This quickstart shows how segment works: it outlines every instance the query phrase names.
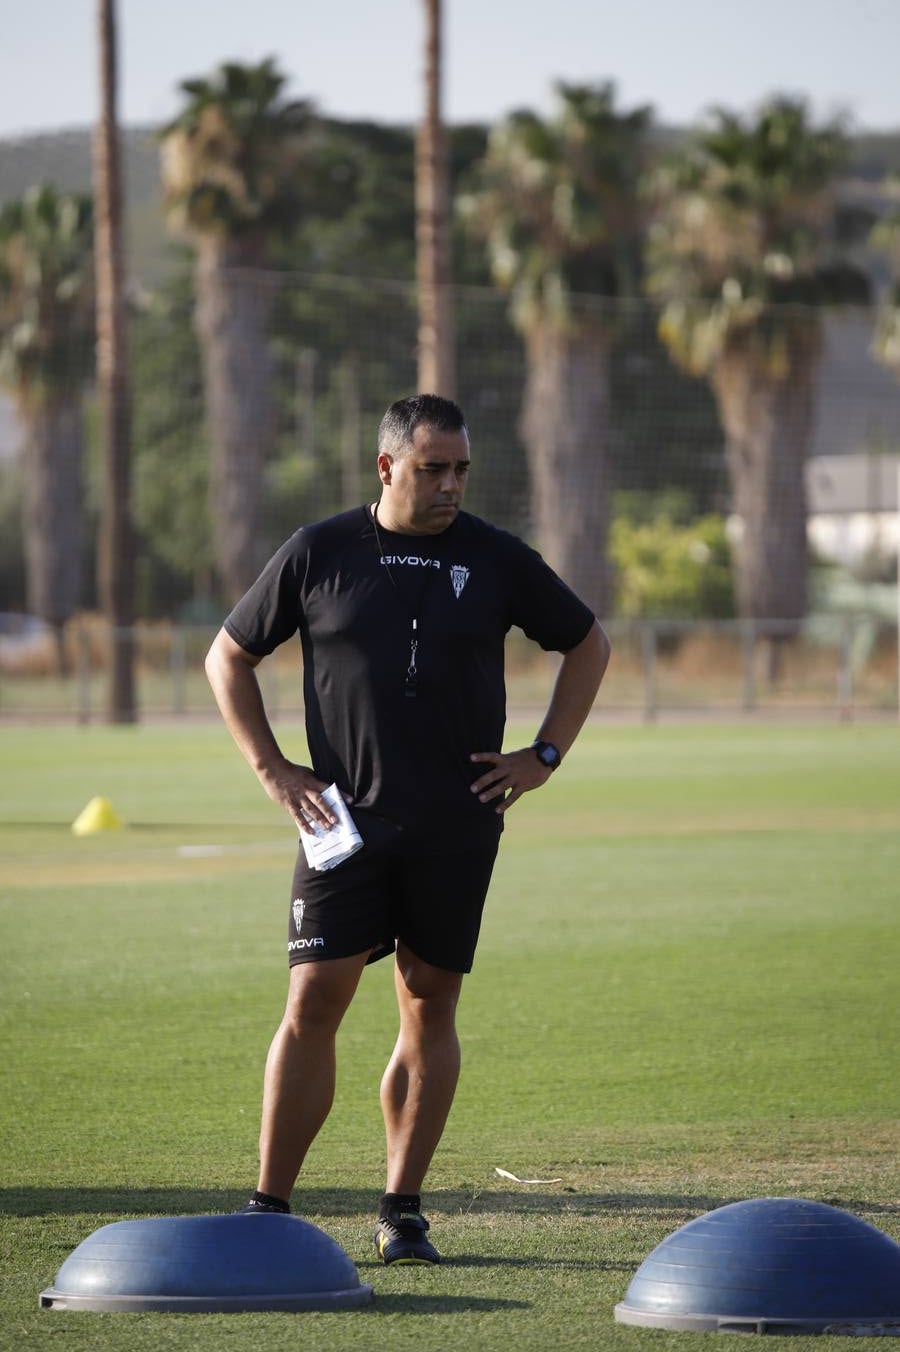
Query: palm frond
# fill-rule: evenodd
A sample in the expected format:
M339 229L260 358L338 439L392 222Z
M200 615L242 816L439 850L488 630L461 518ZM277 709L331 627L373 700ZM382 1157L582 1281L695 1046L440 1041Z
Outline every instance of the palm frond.
M291 221L302 206L301 172L310 155L314 115L311 103L281 98L286 80L271 57L251 66L225 61L209 78L184 81L180 87L187 98L183 111L161 132L161 162L169 226L174 232L190 236L219 235L226 237L275 232Z
M846 153L846 137L840 121L815 128L803 101L780 98L767 102L751 120L721 108L713 109L707 126L687 151L655 173L651 193L653 217L646 251L648 292L666 302L660 331L674 356L695 374L708 369L733 334L767 323L784 307L785 324L792 323L788 307L868 303L869 283L861 269L839 252L834 183ZM763 346L771 357L777 346L767 339Z
M556 115L547 120L530 110L518 110L492 129L475 188L461 199L459 211L470 232L486 241L495 281L512 294L515 322L525 327L542 314L560 324L571 322L571 297L580 290L610 294L634 288L643 205L640 184L646 156L645 133L650 121L650 109L642 108L623 114L615 109L615 92L612 84L580 85L557 83Z

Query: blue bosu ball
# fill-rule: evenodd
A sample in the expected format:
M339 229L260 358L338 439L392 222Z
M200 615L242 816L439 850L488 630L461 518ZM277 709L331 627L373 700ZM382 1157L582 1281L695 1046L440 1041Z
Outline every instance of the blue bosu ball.
M40 1306L53 1310L206 1312L330 1310L363 1307L373 1299L373 1287L361 1284L353 1261L332 1238L308 1222L287 1214L240 1214L155 1218L119 1222L100 1227L78 1246L60 1268L53 1286L40 1293Z
M764 1198L733 1203L707 1213L673 1232L646 1258L631 1281L624 1300L615 1306L615 1319L622 1323L682 1331L724 1331L770 1333L900 1334L900 1246L882 1231L853 1215L828 1205L802 1199Z

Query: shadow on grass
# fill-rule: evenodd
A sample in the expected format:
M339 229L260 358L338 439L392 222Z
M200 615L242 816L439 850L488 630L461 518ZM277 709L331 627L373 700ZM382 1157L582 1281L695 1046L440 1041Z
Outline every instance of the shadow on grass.
M378 1314L456 1315L465 1312L480 1312L507 1311L533 1308L529 1302L511 1299L445 1295L388 1294L379 1291L373 1309Z
M650 1219L655 1215L677 1224L746 1197L728 1197L692 1194L563 1192L462 1191L429 1193L426 1203L429 1213L446 1216L463 1215L475 1218L484 1214L527 1215L555 1213L567 1217L638 1214ZM104 1187L100 1188L24 1186L0 1188L0 1214L24 1217L81 1214L110 1216L185 1215L229 1213L245 1205L250 1190ZM379 1199L376 1189L300 1188L295 1196L294 1213L306 1217L370 1217ZM859 1200L817 1196L813 1198L865 1218L900 1215L900 1205ZM520 1262L516 1259L481 1259L473 1257L453 1260L462 1264Z
M442 1260L442 1265L454 1268L460 1267L483 1268L509 1267L519 1269L545 1270L554 1268L595 1273L599 1271L621 1271L630 1273L634 1271L635 1264L631 1262L610 1262L562 1258L494 1256L464 1254L453 1256Z
M29 1216L82 1214L125 1217L171 1215L203 1215L233 1212L245 1204L252 1189L235 1190L121 1187L97 1188L24 1186L0 1189L0 1214ZM364 1207L364 1195L371 1210L371 1194L364 1194L360 1191L350 1195L356 1200L333 1210L331 1214L351 1214Z
M730 1204L770 1194L755 1192L729 1196L680 1193L626 1192L579 1192L573 1189L562 1193L494 1191L478 1191L473 1194L442 1194L433 1209L451 1212L456 1209L448 1200L448 1196L458 1203L459 1210L476 1215L483 1211L508 1215L556 1212L572 1217L586 1217L591 1215L639 1213L650 1219L655 1214L680 1217L685 1221ZM882 1215L900 1216L900 1204L820 1195L813 1192L794 1195L821 1202L863 1217Z
M221 1189L54 1187L26 1186L0 1189L0 1213L24 1216L86 1214L123 1216L211 1214L232 1212L245 1205L250 1189L238 1191ZM612 1194L480 1191L473 1193L441 1192L428 1195L427 1203L430 1214L478 1216L484 1214L527 1215L557 1212L571 1217L605 1213L673 1211L697 1214L724 1204L725 1199L647 1194ZM331 1188L307 1188L299 1187L293 1203L295 1213L304 1216L370 1216L379 1198L375 1189Z

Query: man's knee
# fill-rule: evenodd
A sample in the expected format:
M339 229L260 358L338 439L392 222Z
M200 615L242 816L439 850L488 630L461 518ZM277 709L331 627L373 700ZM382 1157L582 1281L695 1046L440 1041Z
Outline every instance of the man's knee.
M450 1022L454 1020L462 984L462 974L439 969L421 959L402 944L397 951L398 997L402 1008L423 1022Z
M285 1019L297 1029L319 1028L326 1030L337 1028L356 991L366 955L362 955L358 958L342 959L326 962L297 964L291 968Z

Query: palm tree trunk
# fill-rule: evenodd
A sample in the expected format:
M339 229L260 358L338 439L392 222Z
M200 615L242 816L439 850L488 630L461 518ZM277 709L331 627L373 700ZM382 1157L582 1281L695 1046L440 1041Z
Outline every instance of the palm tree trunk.
M204 237L198 244L196 279L196 325L203 353L206 408L211 452L210 492L216 555L223 586L229 602L235 602L254 581L269 552L262 537L262 515L265 466L273 443L275 423L268 330L274 295L273 278L261 270L259 250Z
M117 53L115 0L98 0L101 111L94 142L96 292L97 296L97 373L102 413L104 456L103 516L100 549L100 588L111 637L110 675L107 714L110 723L132 723L136 717L134 673L134 594L135 548L131 498L131 419L126 326L120 149L117 115Z
M733 344L720 356L713 373L713 384L726 437L726 455L732 486L733 509L742 526L737 552L735 588L738 611L743 618L765 621L800 622L806 614L808 598L808 562L805 466L813 429L813 394L819 347L817 336L808 331L790 336L781 369L773 370L771 359L754 344ZM781 634L788 638L792 630L785 628Z
M532 325L526 335L528 370L521 430L527 451L531 481L532 509L540 551L555 570L599 616L609 613L611 580L607 554L609 511L608 427L609 423L609 339L601 330L587 326L565 331L543 320Z
M19 409L26 428L24 466L24 524L27 601L28 611L43 618L56 631L59 675L67 674L65 647L62 641L63 627L82 601L82 474L83 438L81 399L57 398Z
M451 285L449 239L449 194L446 139L441 113L441 0L424 0L426 24L425 65L426 109L417 131L415 162L417 266L419 317L418 342L418 386L420 391L436 393L454 399L456 387L455 334Z

